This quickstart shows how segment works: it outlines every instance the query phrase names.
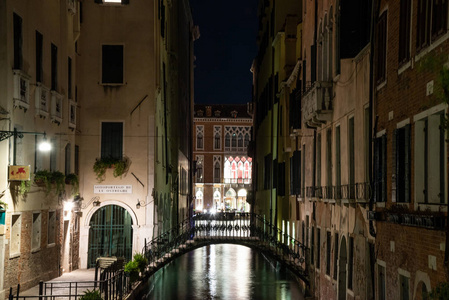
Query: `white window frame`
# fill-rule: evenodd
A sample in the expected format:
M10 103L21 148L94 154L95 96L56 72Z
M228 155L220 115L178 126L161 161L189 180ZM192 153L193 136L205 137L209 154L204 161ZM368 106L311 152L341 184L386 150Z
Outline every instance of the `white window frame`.
M14 213L11 215L10 236L10 245L9 249L10 249L9 257L12 258L20 256L21 252L21 232L22 218L22 214L20 213ZM17 245L17 251L14 251L13 245ZM16 222L15 221L13 225L13 220L16 216L17 217Z

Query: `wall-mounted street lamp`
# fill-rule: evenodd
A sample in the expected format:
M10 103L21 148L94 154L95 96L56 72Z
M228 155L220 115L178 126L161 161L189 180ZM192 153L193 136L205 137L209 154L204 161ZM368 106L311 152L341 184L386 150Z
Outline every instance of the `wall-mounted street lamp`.
M137 201L136 208L139 209L140 207L144 207L148 205L150 203L144 202L140 202L140 201L138 198Z
M17 138L22 138L26 134L31 134L36 136L37 138L37 135L42 135L44 136L43 140L39 146L39 150L42 151L50 151L51 149L51 144L47 141L46 134L45 132L27 132L19 131L18 132L16 128L12 131L0 131L0 142L11 137L13 137L13 145L14 143L13 152L13 165L16 165L16 150Z
M96 196L94 197L88 202L84 204L84 202L81 206L82 210L83 209L87 208L91 203L94 207L96 207L100 206L101 202L100 201L99 202L100 198L99 196Z

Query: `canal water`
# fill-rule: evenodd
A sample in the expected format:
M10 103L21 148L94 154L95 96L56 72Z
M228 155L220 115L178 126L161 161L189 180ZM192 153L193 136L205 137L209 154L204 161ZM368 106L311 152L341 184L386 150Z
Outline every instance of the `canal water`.
M238 245L226 244L217 244L196 249L176 259L170 264L157 272L152 276L146 299L155 299L159 300L172 299L218 299L222 300L229 299L235 300L256 299L279 299L283 300L292 299L304 299L299 283L294 275L289 271L283 268L277 270L276 264L268 260L260 253L250 248Z

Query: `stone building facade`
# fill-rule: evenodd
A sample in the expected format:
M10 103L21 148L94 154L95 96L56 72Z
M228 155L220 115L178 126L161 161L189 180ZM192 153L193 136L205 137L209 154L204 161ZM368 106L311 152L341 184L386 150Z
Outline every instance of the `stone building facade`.
M73 201L77 192L74 182L64 182L64 175L79 174L75 136L78 124L77 112L78 108L76 89L77 59L76 46L80 33L80 18L78 1L7 1L0 2L0 104L1 108L0 131L0 165L1 171L0 182L2 209L0 213L0 300L11 287L16 288L19 283L23 290L37 284L41 280L48 280L79 267L78 255L79 233L79 215L74 211ZM44 187L34 182L35 174L43 174L47 171L45 177L50 184ZM45 139L51 143L51 151L41 152L38 145ZM57 186L50 182L62 177Z
M447 259L448 255L447 232L448 177L447 168L448 154L446 138L448 134L442 124L447 113L447 104L442 100L441 85L442 79L440 71L447 66L447 59L449 51L448 32L448 1L378 1L375 9L376 25L374 66L374 109L376 117L374 129L374 190L376 229L376 284L378 299L423 299L424 293L435 289L438 283L447 281Z
M252 188L252 157L248 155L248 146L252 139L252 117L249 105L235 104L209 105L195 104L194 127L194 155L196 163L195 184L195 203L194 208L196 212L211 211L232 211L249 212L251 208L250 192Z
M10 1L0 1L0 166L4 171L0 177L0 299L4 299L5 291L20 284L22 290L75 269L93 267L98 256L123 256L128 259L156 234L166 230L192 213L192 156L193 82L193 41L200 36L198 30L193 24L188 1L128 1L106 0ZM41 153L37 147L45 138L53 144L50 153ZM49 181L47 186L40 184L39 177Z

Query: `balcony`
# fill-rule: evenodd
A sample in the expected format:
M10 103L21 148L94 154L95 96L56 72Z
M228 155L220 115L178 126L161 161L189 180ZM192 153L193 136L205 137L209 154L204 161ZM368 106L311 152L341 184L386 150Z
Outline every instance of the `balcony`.
M73 130L76 129L76 102L69 100L68 115L69 125L68 123L69 128Z
M303 119L306 124L311 127L321 127L323 124L332 120L332 112L333 106L332 102L333 94L332 87L332 82L320 82L316 81L310 89L306 90L303 96L303 107L302 111L303 115Z
M38 116L41 118L47 118L49 115L49 108L50 92L48 88L39 83L36 84L35 95L36 116Z
M22 108L26 111L29 107L30 97L29 93L30 91L29 82L30 76L29 76L22 71L20 70L13 70L13 74L14 88L13 94L14 106L17 107Z
M62 121L62 104L63 96L54 90L51 90L51 121L55 123L60 124Z
M72 15L76 14L77 10L77 2L79 1L75 0L67 0L67 6L68 10Z

